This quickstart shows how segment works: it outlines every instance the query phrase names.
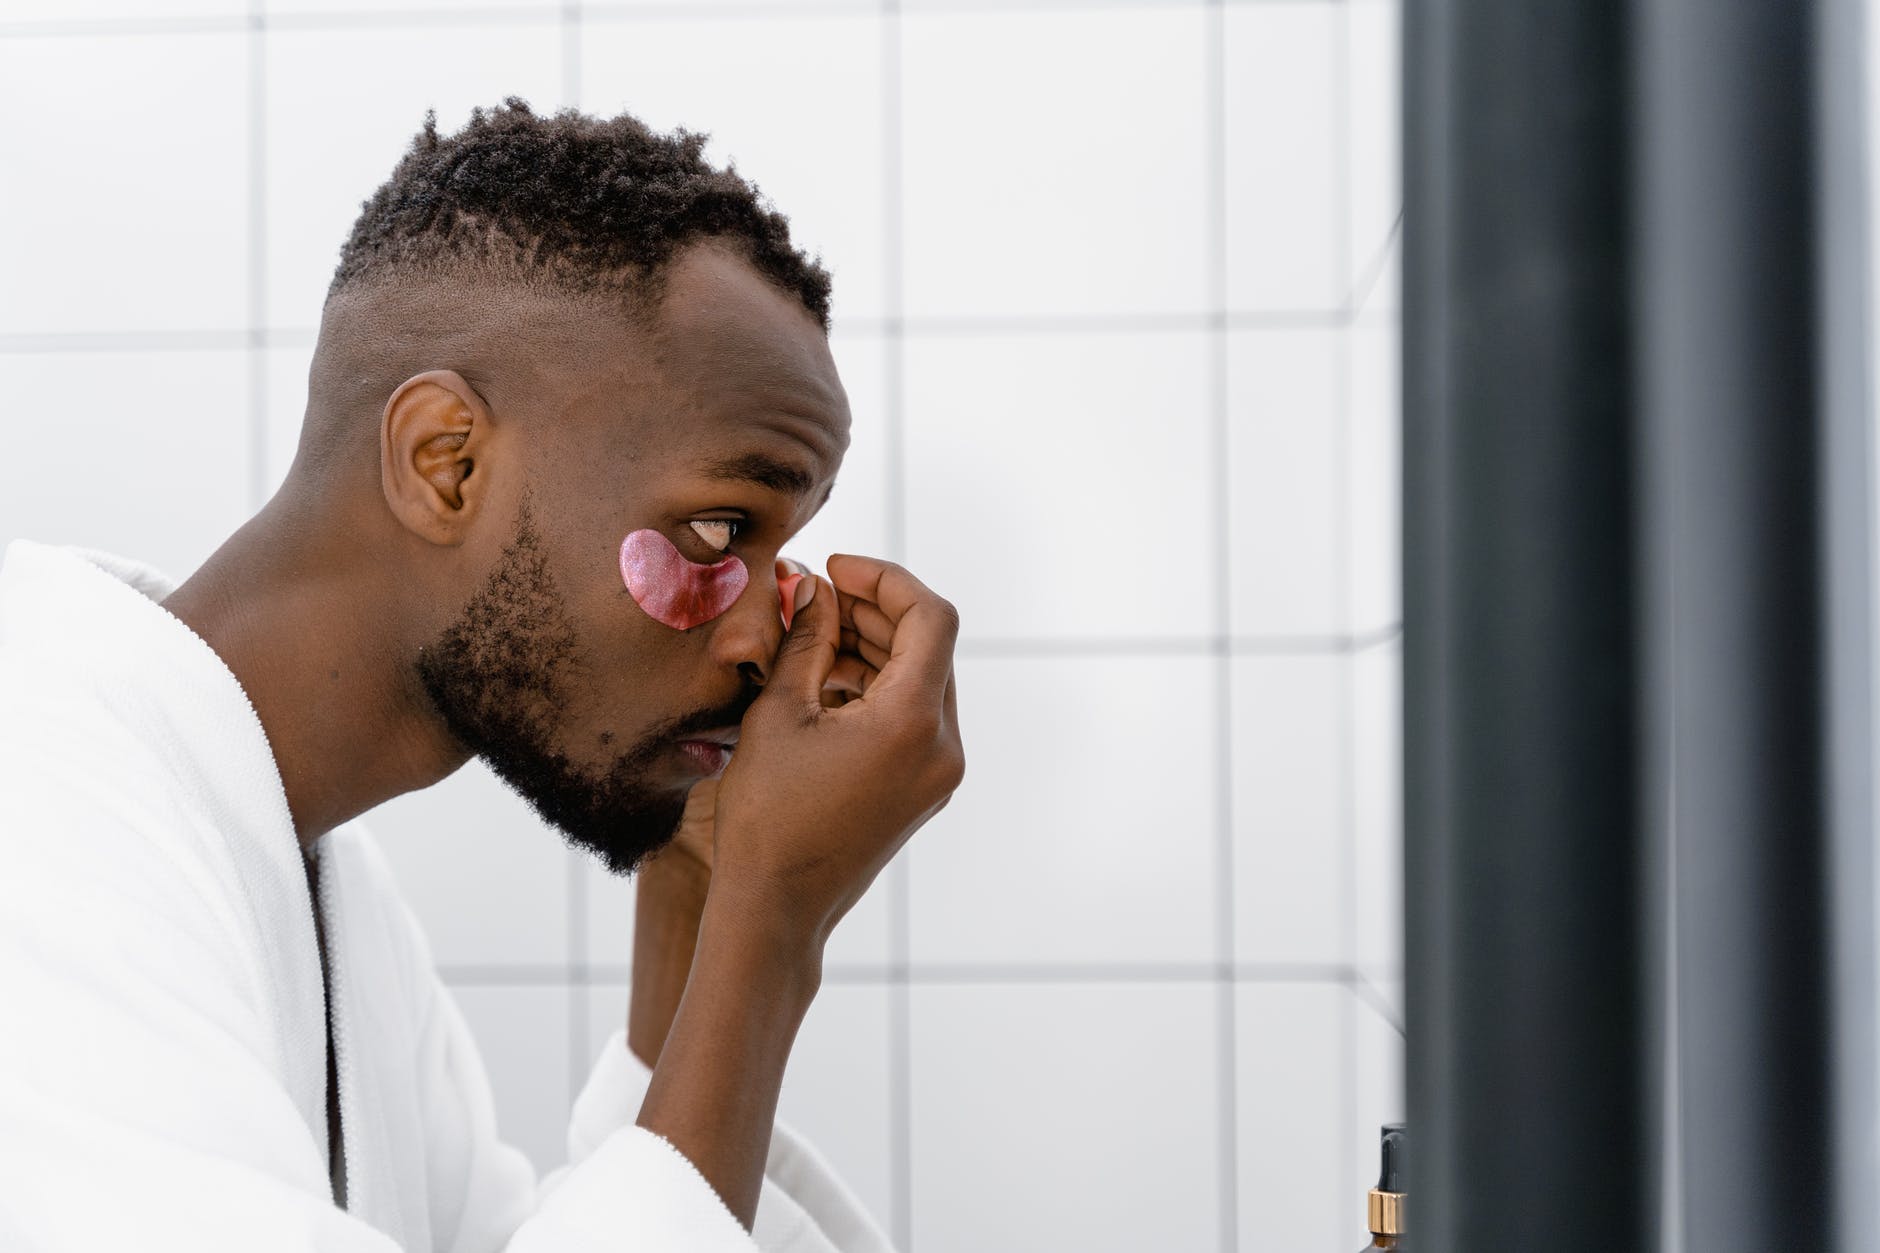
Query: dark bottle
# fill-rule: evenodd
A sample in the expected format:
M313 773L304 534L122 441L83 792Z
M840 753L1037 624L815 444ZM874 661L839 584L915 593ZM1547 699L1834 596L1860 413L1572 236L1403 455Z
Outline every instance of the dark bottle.
M1381 1152L1381 1172L1378 1184L1368 1195L1368 1224L1374 1238L1367 1250L1400 1250L1405 1227L1404 1212L1406 1199L1404 1177L1406 1142L1405 1124L1400 1123L1384 1124L1380 1130Z

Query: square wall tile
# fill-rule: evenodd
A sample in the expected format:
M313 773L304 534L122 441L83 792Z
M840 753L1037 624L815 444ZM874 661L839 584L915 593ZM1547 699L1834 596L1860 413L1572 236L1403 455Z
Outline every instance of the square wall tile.
M842 984L825 981L799 1030L788 1064L777 1115L816 1147L885 1232L892 1229L893 1149L890 1132L891 1105L889 1031L891 990L884 984Z
M242 33L0 39L0 107L14 123L0 129L0 163L12 192L0 197L0 291L0 334L241 328L248 320L248 41Z
M1352 0L1344 6L1349 42L1349 254L1358 274L1383 248L1402 207L1401 168L1401 0Z
M1234 855L1236 956L1242 962L1320 964L1348 962L1350 938L1348 787L1345 765L1349 661L1342 656L1240 656L1233 660Z
M596 15L582 17L580 95L583 110L606 116L625 110L659 132L679 127L712 135L705 155L714 165L733 164L790 220L792 243L821 259L833 278L832 306L838 320L879 317L884 310L883 31L876 13L685 18L664 15Z
M893 957L893 880L897 873L905 873L911 841L877 876L864 895L838 923L825 948L825 968L842 967L851 972L880 973L886 969Z
M968 658L956 670L967 774L951 802L911 841L911 959L923 963L1202 962L1216 960L1217 781L1215 775L1214 661L1209 657L1108 657Z
M523 96L538 112L549 113L561 104L561 35L558 14L546 9L538 22L393 27L281 29L265 38L267 262L267 320L275 327L316 327L340 250L365 201L389 178L422 126L426 109L435 107L440 132L451 133L468 120L472 106L495 106L508 96Z
M573 1079L572 1096L577 1096L599 1058L601 1051L615 1030L625 1030L628 1019L631 992L629 983L611 980L587 985L576 993L584 1000L583 1036L575 1055L581 1059Z
M1228 387L1232 631L1239 636L1330 636L1345 630L1341 507L1344 501L1344 425L1340 412L1346 384L1342 329L1264 329L1232 332L1228 339Z
M625 971L631 969L638 880L610 875L593 856L577 854L571 868L584 898L584 953L578 955L585 965ZM825 968L843 967L850 971L884 972L890 957L889 918L890 877L894 872L894 865L885 868L863 897L839 923L824 952Z
M799 1030L790 1055L778 1108L778 1116L814 1146L886 1231L890 1228L892 1162L890 1136L889 1041L889 988L884 984L848 984L825 981ZM573 1091L577 1093L612 1032L625 1028L630 1004L630 986L608 981L576 992L585 999L585 1034Z
M1344 208L1339 189L1344 138L1338 124L1337 90L1343 5L1325 0L1278 0L1268 3L1229 5L1224 12L1226 249L1228 306L1237 310L1330 310L1342 307L1348 283Z
M849 402L852 422L850 446L844 458L831 498L783 551L824 575L828 556L837 552L889 556L890 511L900 506L890 499L890 486L895 480L890 463L888 361L891 344L879 334L846 334L838 330L829 343Z
M906 345L908 566L961 610L963 637L1082 639L1152 636L1196 639L1214 634L1219 588L1222 517L1211 459L1211 406L1206 335L1097 333L918 337Z
M1381 1166L1380 1128L1387 1123L1405 1121L1405 1041L1398 1027L1360 1000L1355 1013L1355 1044L1357 1071L1352 1086L1355 1124L1352 1130L1352 1159L1346 1170L1340 1194L1346 1199L1340 1216L1343 1247L1360 1248L1369 1237L1366 1221L1365 1196L1378 1180Z
M258 368L264 371L263 390L266 418L262 431L266 480L262 504L276 493L284 481L296 455L308 402L308 378L313 352L312 344L302 346L270 348L258 354Z
M1361 652L1352 659L1354 737L1351 793L1354 815L1357 962L1363 970L1382 972L1401 971L1403 963L1402 729L1401 644L1394 642Z
M1085 9L1068 13L1001 11L908 14L902 18L903 204L906 311L913 316L1193 313L1210 305L1206 150L1205 21L1200 6L1177 8Z
M474 758L453 775L427 789L395 797L366 814L363 821L377 839L428 936L435 961L441 966L563 965L568 959L568 859L573 856L558 831L548 826L479 759Z
M1351 1114L1349 1060L1354 1007L1349 992L1335 984L1242 984L1237 990L1237 1148L1239 1247L1244 1253L1362 1247L1364 1241L1348 1239L1354 1207L1362 1222L1365 1192L1348 1192Z
M99 548L146 562L180 583L247 519L250 428L245 354L238 351L0 353L0 429L8 454L0 462L0 543L16 538Z
M564 986L496 986L454 986L450 990L472 1031L492 1087L500 1138L519 1148L531 1159L539 1176L567 1161L567 1129L571 1108L569 997L579 992Z
M572 864L582 892L585 918L583 952L575 955L584 965L631 970L638 887L638 878L617 876L609 872L596 857L583 853L576 856Z
M1350 560L1348 597L1351 629L1359 633L1377 633L1401 622L1401 534L1400 333L1394 318L1384 323L1358 323L1351 328L1351 388L1348 455Z
M1204 984L916 985L911 992L912 1245L915 1249L1023 1253L1052 1249L1107 1253L1218 1248L1221 1228L1221 1119L1228 1116L1216 1084L1219 1035L1216 988Z

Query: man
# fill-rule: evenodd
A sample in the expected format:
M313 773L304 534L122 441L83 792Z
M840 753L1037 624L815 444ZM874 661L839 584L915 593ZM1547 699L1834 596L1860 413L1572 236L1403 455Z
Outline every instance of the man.
M346 241L324 310L297 459L279 493L179 588L124 557L17 541L0 568L0 1106L0 1247L246 1249L884 1249L887 1241L812 1150L773 1119L785 1059L818 983L824 940L910 834L944 803L963 775L952 671L955 612L901 567L861 556L833 556L823 579L778 555L828 496L849 440L849 413L826 343L830 282L741 178L703 163L697 137L655 135L630 118L539 117L514 99L445 137L429 122ZM616 1035L573 1111L570 1164L537 1184L520 1154L497 1141L487 1084L468 1033L357 815L450 774L476 754L551 822L621 873L643 866L629 1050Z

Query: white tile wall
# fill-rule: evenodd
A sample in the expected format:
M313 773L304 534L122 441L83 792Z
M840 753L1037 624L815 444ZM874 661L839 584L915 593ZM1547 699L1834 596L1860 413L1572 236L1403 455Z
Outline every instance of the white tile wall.
M891 1222L893 1151L889 1108L892 1101L889 988L883 983L850 983L827 980L800 1028L779 1098L779 1117L815 1146L885 1229ZM575 1082L577 1092L610 1034L625 1027L631 986L616 981L586 988L584 1032Z
M264 406L264 420L258 425L259 438L263 445L264 482L254 503L257 507L276 492L285 478L295 456L308 399L308 375L314 350L309 336L308 342L295 346L271 348L255 354L256 366L263 374L262 402Z
M56 23L62 27L87 22L132 18L145 20L184 19L219 19L231 23L246 16L250 0L9 0L4 9L0 9L0 21L30 27Z
M1215 990L1204 983L1155 985L1103 984L916 986L912 993L913 1244L919 1249L1022 1253L1051 1248L1100 1253L1218 1248L1223 1198L1217 1151L1222 1110L1215 1081L1218 1026Z
M266 128L266 306L269 323L282 327L315 327L339 253L364 200L387 177L421 127L426 109L435 108L440 128L451 131L467 120L473 105L494 105L507 95L521 96L539 111L550 112L563 104L560 30L557 16L546 10L536 21L444 26L285 28L265 38Z
M1352 0L1345 8L1349 34L1350 140L1346 153L1345 176L1351 181L1347 205L1350 256L1354 280L1361 278L1391 235L1402 199L1398 157L1401 77L1398 71L1399 9L1396 0Z
M884 310L884 202L881 28L876 16L839 14L828 16L668 18L635 21L591 19L582 28L579 101L585 110L607 116L625 109L660 131L680 126L713 136L706 153L715 162L731 161L790 218L793 242L822 257L835 276L833 307L839 319L879 318Z
M1245 1253L1288 1253L1292 1250L1358 1248L1366 1241L1345 1236L1352 1229L1344 1216L1356 1211L1362 1221L1364 1193L1354 1192L1348 1180L1351 1070L1349 1060L1354 1005L1346 989L1322 984L1271 984L1240 987L1237 999L1238 1212L1240 1249Z
M10 123L0 129L0 163L6 186L0 209L0 334L233 329L247 324L248 167L247 162L248 45L239 33L191 33L0 39L0 108Z
M329 0L230 0L16 0L0 18L0 106L36 122L0 133L0 161L30 193L0 199L0 543L18 534L114 547L184 576L280 482L294 453L319 305L344 233L434 104L445 127L509 94L710 131L835 271L836 354L856 423L836 497L790 549L815 566L834 550L903 558L966 614L959 669L968 783L841 925L784 1085L783 1115L815 1140L905 1249L1356 1249L1379 1122L1402 1114L1399 717L1397 0L1019 0L708 0L685 6L527 0L411 0L390 10ZM483 1046L505 1131L544 1169L559 1163L568 1102L626 1009L634 888L573 855L479 765L368 815Z
M479 760L474 760L432 788L396 797L361 817L383 848L406 898L411 902L427 932L438 965L560 964L567 959L570 853L559 834L545 824Z
M1203 657L1081 657L966 658L957 667L962 732L972 780L911 842L911 955L916 962L1001 964L1207 962L1216 949L1215 870L1217 788L1213 770L1213 662Z
M906 311L911 316L1133 314L1198 311L1208 306L1204 17L1198 5L1100 10L1064 15L992 7L971 13L916 13L901 21Z
M1377 633L1401 620L1400 479L1399 419L1400 409L1399 345L1395 314L1355 322L1350 329L1350 430L1348 468L1348 518L1350 550L1346 576L1350 628L1361 633Z
M1343 561L1346 430L1342 412L1344 328L1293 327L1236 331L1228 337L1227 384L1230 470L1231 624L1238 636L1335 636L1348 627Z
M1353 778L1350 785L1356 855L1354 960L1364 972L1385 976L1401 973L1403 913L1401 645L1395 641L1359 654L1352 660Z
M913 339L907 347L907 443L910 468L906 492L908 565L960 607L964 634L973 637L1075 639L1131 637L1200 638L1212 633L1222 537L1209 452L1207 346L1200 333L951 335Z
M1348 284L1340 183L1342 143L1340 87L1344 7L1315 0L1275 0L1267 3L1228 5L1225 14L1227 289L1230 308L1249 310L1332 310L1341 307Z
M145 351L0 353L0 431L5 433L5 455L0 457L0 543L17 537L102 548L145 561L178 581L187 577L248 515L246 476L249 451L244 353L229 351Z
M499 1135L506 1141L523 1150L542 1171L566 1161L566 1130L572 1104L568 1000L577 993L566 987L499 985L456 986L451 992L472 1031L492 1082Z
M1347 656L1241 656L1232 662L1233 681L1235 938L1238 959L1249 963L1331 965L1349 961L1351 937L1347 884L1350 860L1347 802L1345 695L1351 662Z

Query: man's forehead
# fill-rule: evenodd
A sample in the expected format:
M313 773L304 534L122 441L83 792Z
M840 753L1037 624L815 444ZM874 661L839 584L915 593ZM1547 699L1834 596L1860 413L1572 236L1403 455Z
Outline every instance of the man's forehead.
M652 363L668 387L704 420L699 434L733 436L734 430L754 424L803 443L823 458L838 458L846 448L851 415L822 327L795 297L772 286L742 259L714 246L698 246L671 263L651 340Z

